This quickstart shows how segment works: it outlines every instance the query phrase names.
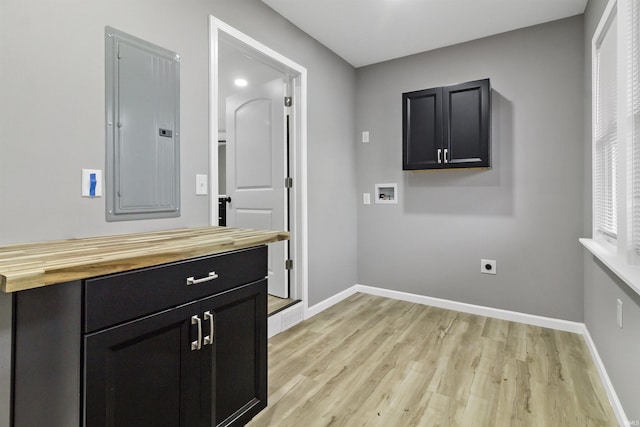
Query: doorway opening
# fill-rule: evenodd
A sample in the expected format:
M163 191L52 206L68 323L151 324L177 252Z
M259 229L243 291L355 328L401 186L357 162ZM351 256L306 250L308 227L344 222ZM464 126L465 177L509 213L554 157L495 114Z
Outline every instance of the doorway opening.
M225 225L243 228L285 230L290 232L291 240L269 245L269 315L287 314L286 318L294 321L289 325L269 319L270 335L273 323L279 323L283 331L307 316L307 212L306 185L306 69L212 16L210 20L211 61L210 68L210 168L209 178L212 197L210 201L210 219L212 225Z

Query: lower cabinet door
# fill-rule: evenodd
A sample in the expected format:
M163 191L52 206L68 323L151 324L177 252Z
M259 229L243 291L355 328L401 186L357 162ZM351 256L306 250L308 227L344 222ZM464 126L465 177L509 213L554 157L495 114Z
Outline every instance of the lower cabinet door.
M212 333L213 339L212 343L204 346L202 370L203 385L202 402L204 426L243 426L267 405L267 316L266 312L267 284L266 280L261 280L209 298L202 300L201 309L208 320L203 323L204 335ZM205 314L210 313L211 317Z
M84 425L88 427L187 427L200 425L200 366L201 351L191 350L191 341L197 341L197 324L192 326L191 317L199 314L199 303L194 302L85 336L84 391Z
M266 307L267 281L262 280L222 293L84 336L84 426L89 427L166 427L243 426L267 405L267 322Z

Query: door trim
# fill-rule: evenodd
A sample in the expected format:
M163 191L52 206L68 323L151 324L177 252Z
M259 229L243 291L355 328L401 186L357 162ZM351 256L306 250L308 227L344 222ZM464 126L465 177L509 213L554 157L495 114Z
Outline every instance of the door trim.
M308 211L307 182L307 69L210 14L209 21L209 146L209 179L210 197L209 216L211 225L218 225L217 198L219 184L217 171L218 165L218 44L220 36L230 37L246 47L277 63L290 73L293 87L294 106L291 139L291 168L294 185L290 194L291 211L290 213L292 238L289 243L293 257L293 268L290 287L290 298L302 300L305 316L308 309Z

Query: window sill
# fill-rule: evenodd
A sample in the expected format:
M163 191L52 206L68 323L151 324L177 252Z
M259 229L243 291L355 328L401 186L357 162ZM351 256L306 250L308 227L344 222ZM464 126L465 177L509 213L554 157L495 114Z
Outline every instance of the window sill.
M630 287L635 292L640 295L640 266L631 265L616 255L614 251L608 249L592 239L586 238L580 238L579 242L588 250L609 269Z

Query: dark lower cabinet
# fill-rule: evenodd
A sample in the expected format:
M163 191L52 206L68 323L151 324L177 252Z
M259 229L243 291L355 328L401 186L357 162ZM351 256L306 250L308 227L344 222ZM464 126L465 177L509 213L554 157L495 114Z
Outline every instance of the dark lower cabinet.
M202 425L231 426L244 425L266 406L267 398L267 280L262 281L201 301L203 312L212 314L208 321L215 330L212 346L204 346L201 371L202 383Z
M145 427L175 427L244 425L266 405L266 281L262 280L226 292L126 323L85 337L85 402L86 426Z
M192 303L86 336L85 341L85 426L146 426L167 427L200 425L200 354L189 347L192 335L190 321L191 315L198 312L198 303Z
M51 427L176 427L243 426L267 405L267 249L265 246L134 271L16 293L14 408L12 426L17 427L44 425Z

